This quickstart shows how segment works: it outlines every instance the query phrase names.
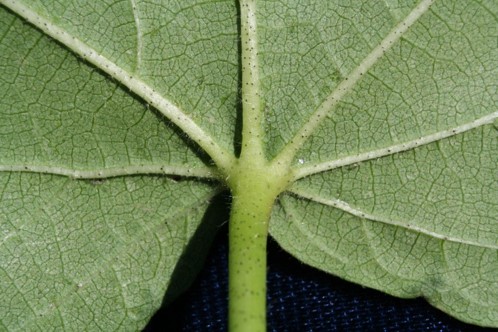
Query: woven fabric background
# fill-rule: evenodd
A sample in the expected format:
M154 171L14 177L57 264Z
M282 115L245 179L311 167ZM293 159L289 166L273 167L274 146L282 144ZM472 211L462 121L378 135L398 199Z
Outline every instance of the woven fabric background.
M277 243L270 240L268 262L268 331L396 331L452 331L467 332L498 331L493 329L480 328L463 323L433 308L422 299L408 300L399 299L345 281L304 265L280 249ZM170 305L158 311L144 331L148 332L163 331L227 331L226 319L227 315L227 226L221 229L214 242L204 267L189 290Z

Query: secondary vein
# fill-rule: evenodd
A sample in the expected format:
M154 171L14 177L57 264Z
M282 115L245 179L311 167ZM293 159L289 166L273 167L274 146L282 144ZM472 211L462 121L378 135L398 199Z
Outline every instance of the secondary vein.
M498 111L458 126L426 135L409 141L403 142L371 151L330 161L312 164L296 169L294 172L293 180L295 180L318 173L349 165L370 160L405 151L418 147L468 131L484 125L493 123L498 117Z
M325 253L330 257L334 258L342 264L346 264L346 258L342 257L336 252L334 252L327 241L325 241L323 237L318 237L317 234L310 231L308 227L305 226L309 225L301 218L296 218L297 213L294 208L280 200L280 204L286 215L286 216L295 226L309 241L310 246L313 246L317 248L321 251Z
M317 195L307 193L297 189L291 189L287 191L299 197L324 205L337 208L345 212L360 218L393 226L397 226L412 231L418 232L428 236L446 241L481 247L481 248L498 249L498 245L489 243L481 243L456 237L444 235L406 222L395 220L391 220L381 216L377 216L363 211L350 205L346 202L336 198L329 199L321 197Z
M134 19L137 32L137 43L136 58L137 56L136 63L136 71L139 71L141 67L142 55L141 53L143 48L142 36L141 31L139 15L138 10L136 3L136 0L129 0L131 1L132 11Z
M131 175L168 175L212 179L220 179L222 178L216 168L203 167L191 168L181 166L161 165L141 165L118 167L103 168L94 170L90 169L75 169L56 166L30 165L0 165L0 172L31 172L67 176L76 179L101 179Z

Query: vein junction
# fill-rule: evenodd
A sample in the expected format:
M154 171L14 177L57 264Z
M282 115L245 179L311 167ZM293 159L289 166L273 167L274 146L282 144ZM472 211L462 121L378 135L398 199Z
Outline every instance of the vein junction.
M325 117L327 117L338 104L345 95L347 95L366 73L383 57L384 53L390 49L409 29L422 15L428 11L434 0L422 0L417 7L388 34L338 86L325 99L311 116L306 124L304 124L291 141L280 153L275 159L283 163L289 164L297 152L309 138Z

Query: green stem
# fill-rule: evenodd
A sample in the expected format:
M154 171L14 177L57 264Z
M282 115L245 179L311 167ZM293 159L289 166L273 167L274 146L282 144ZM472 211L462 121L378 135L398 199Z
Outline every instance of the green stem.
M227 181L233 196L229 226L229 331L234 332L262 332L266 330L266 247L269 221L272 207L277 196L287 186L291 174L286 163L268 163L263 148L264 135L263 124L263 111L260 94L257 40L256 0L240 0L241 40L242 88L241 94L243 110L242 123L242 143L240 157L227 172Z
M229 331L244 331L257 332L266 330L266 249L268 222L271 209L275 197L255 197L252 192L242 192L233 196L232 210L229 227Z
M238 169L236 178L230 181L233 197L229 228L229 331L236 332L244 331L257 332L266 331L266 247L268 231L268 224L272 207L277 196L287 182L284 177L272 177L260 171L265 168L245 163L240 163Z

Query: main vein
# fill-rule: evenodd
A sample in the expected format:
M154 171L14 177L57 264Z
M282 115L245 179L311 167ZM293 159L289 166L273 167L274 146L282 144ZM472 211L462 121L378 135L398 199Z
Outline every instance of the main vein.
M243 111L242 118L243 121L242 134L241 159L246 159L262 161L264 156L262 144L264 133L262 129L262 114L263 110L261 106L260 95L258 52L257 24L256 15L256 6L255 1L243 1L240 3L241 45L242 85L241 90L242 107Z
M408 30L422 15L428 11L430 6L436 0L423 0L386 36L343 81L330 93L312 114L309 119L300 129L290 142L279 154L275 159L283 163L289 164L292 160L297 152L304 144L326 116L328 116L345 95L349 93L360 80L366 72L368 72L377 61L383 57L384 53L390 49Z
M20 1L12 0L0 0L1 3L38 28L48 35L61 43L90 63L94 65L128 88L134 93L142 98L182 130L208 154L220 169L225 170L229 169L234 161L234 156L216 143L212 137L201 128L187 115L169 100L163 97L160 93L136 76L120 67L113 62L97 52L90 46L85 43L80 39L72 35L46 18L42 16Z

